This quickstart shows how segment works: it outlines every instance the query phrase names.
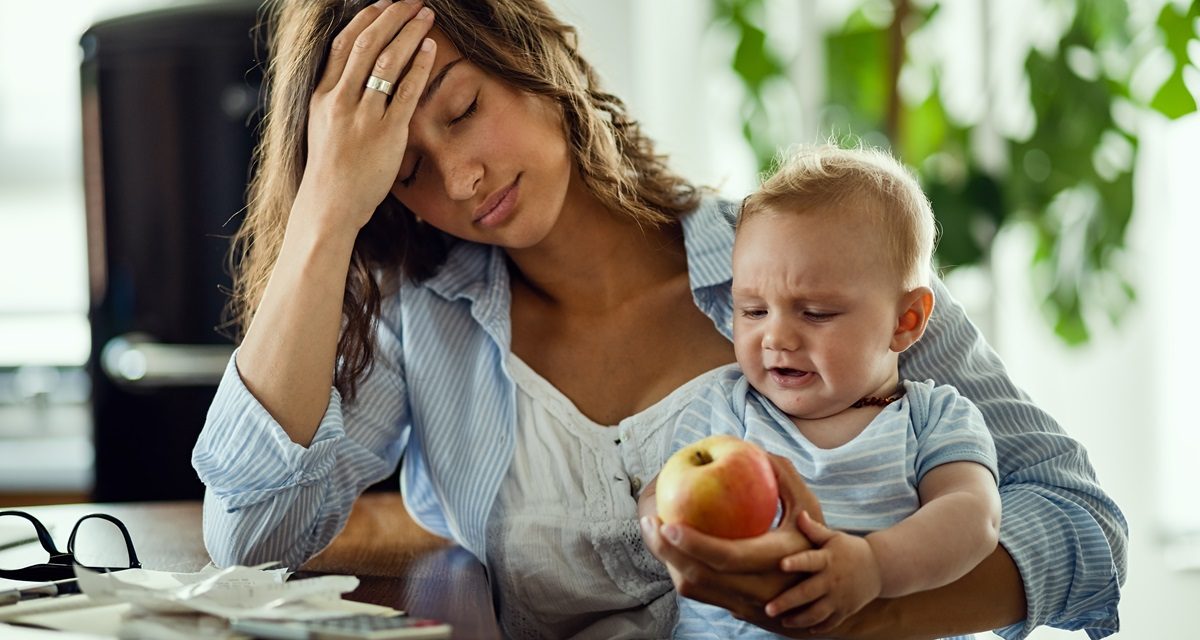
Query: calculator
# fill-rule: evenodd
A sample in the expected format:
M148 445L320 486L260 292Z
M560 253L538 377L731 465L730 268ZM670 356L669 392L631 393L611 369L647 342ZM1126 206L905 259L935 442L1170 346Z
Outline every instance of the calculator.
M356 614L348 616L304 621L262 620L249 619L235 620L231 623L231 630L257 638L276 640L379 640L402 639L442 639L451 637L451 625L436 620L417 618L405 615L389 617L366 614Z

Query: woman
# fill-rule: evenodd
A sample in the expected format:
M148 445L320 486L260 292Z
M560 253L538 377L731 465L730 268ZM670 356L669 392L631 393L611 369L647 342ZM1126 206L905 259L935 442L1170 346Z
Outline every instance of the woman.
M295 568L337 535L358 493L402 463L401 485L408 509L419 524L466 547L487 565L504 631L511 636L648 637L668 634L675 616L671 586L773 627L762 606L780 591L777 559L808 545L792 523L748 543L725 543L682 531L671 545L651 526L642 545L634 497L662 462L666 426L710 371L732 361L729 288L733 206L703 196L666 167L616 97L603 93L565 26L538 0L426 0L371 4L326 0L273 4L269 108L247 218L237 237L242 253L234 300L246 334L223 379L192 460L206 486L205 538L218 564L279 560ZM846 633L869 638L871 628L905 619L888 633L946 634L1018 623L1114 625L1117 584L1123 579L1125 527L1121 514L1097 486L1082 449L1012 386L994 355L939 284L946 312L932 322L924 346L902 363L908 377L954 384L981 407L998 441L1005 499L1004 548L951 589L877 604L845 624ZM809 500L793 469L779 468L796 508Z

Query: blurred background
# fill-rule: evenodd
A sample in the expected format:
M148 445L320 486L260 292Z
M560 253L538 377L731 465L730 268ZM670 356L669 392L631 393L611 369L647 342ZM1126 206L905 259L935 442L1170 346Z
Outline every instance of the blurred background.
M938 260L948 284L1008 364L1012 377L1087 447L1102 483L1124 510L1131 528L1129 575L1121 605L1122 635L1133 638L1180 638L1195 634L1186 610L1200 599L1200 439L1190 408L1200 350L1189 320L1199 317L1195 239L1200 237L1200 114L1200 0L923 0L548 0L580 33L581 48L682 174L737 198L750 191L780 145L828 140L888 146L922 178L942 227ZM260 101L253 1L87 0L56 5L0 3L0 506L57 502L181 499L201 495L187 458L231 344L218 330L225 287L224 252L238 221ZM1082 637L1081 633L1037 630L1033 638Z

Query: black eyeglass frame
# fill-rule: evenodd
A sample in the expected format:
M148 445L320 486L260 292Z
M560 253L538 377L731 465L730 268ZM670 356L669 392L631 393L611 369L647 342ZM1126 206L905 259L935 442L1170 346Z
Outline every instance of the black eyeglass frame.
M76 522L69 537L66 553L59 550L45 525L32 514L16 510L0 511L0 518L7 516L17 516L28 520L33 526L41 545L50 555L47 562L16 569L0 569L0 578L15 580L37 582L47 582L75 578L73 566L77 564L90 570L104 573L142 567L135 551L131 537L124 523L113 516L102 513L94 513L83 516ZM81 524L90 518L98 518L114 524L123 535L130 561L128 567L93 567L77 562L74 553L76 537Z

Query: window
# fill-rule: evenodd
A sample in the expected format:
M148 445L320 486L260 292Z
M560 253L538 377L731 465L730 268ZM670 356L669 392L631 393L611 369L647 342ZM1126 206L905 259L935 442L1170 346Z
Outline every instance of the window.
M89 381L83 370L89 351L86 233L83 203L79 63L79 38L90 25L107 17L178 3L174 0L95 0L85 3L71 3L62 11L37 2L4 3L0 8L0 114L0 440L0 492L84 492L91 483L92 454L90 440Z
M79 37L90 25L107 17L178 3L167 0L96 0L71 5L69 10L56 12L53 20L47 20L47 6L37 3L5 3L0 12L0 69L0 369L25 366L80 367L88 355L86 240L84 226L79 78Z

